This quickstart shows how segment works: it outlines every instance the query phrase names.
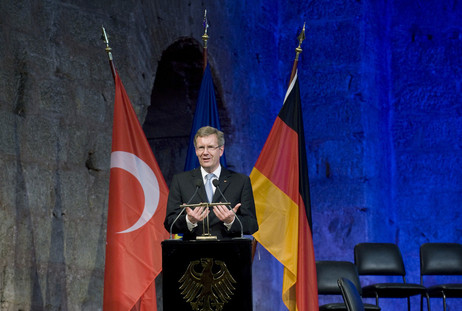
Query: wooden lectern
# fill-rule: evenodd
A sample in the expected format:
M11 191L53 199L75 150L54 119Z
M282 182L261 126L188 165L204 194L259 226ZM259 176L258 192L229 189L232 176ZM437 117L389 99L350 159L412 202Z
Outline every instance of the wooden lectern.
M252 310L251 239L240 238L229 240L194 240L190 241L174 240L166 240L162 242L163 288L163 310L168 311L178 310L219 311L236 310L243 311Z

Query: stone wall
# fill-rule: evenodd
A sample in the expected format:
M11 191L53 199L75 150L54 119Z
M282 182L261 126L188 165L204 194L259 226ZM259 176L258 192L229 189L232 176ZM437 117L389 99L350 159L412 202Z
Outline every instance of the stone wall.
M419 282L419 247L422 243L438 241L447 242L462 242L462 231L459 225L462 214L461 204L462 200L462 146L459 139L462 133L462 101L460 95L461 90L462 68L460 58L462 47L462 7L460 3L450 1L441 3L430 1L418 5L411 2L396 4L401 9L392 15L391 67L393 74L390 105L393 112L391 134L394 153L393 182L394 187L393 200L397 221L395 240L401 246L405 256L411 281ZM403 18L404 12L414 12L407 18Z
M201 44L203 12L207 7L209 19L209 59L220 104L220 113L226 113L227 162L234 170L249 174L260 152L282 103L297 45L296 37L305 21L307 28L299 69L311 187L314 244L317 259L353 260L353 248L356 243L366 241L395 242L402 248L411 281L418 282L418 245L428 241L462 241L460 228L462 195L461 152L461 68L458 54L461 50L462 7L457 2L423 1L293 1L289 7L285 1L198 1L168 0L146 1L72 1L45 0L41 1L0 1L0 164L3 174L0 184L0 296L1 310L99 310L102 306L105 241L114 85L101 36L102 24L108 32L116 66L140 120L157 120L148 110L160 60L168 49L185 40ZM281 268L263 249L259 249L254 260L254 310L283 310L280 300ZM158 129L159 146L168 143L172 129L185 136L191 120ZM175 169L170 153L153 150L161 167ZM185 106L165 101L164 111ZM180 149L175 154L179 160L186 153ZM188 101L194 105L194 90ZM187 86L193 88L198 83L189 81Z

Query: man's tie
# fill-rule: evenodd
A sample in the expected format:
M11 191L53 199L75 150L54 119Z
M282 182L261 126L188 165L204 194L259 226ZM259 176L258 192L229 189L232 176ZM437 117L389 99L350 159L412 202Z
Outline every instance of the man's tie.
M210 173L206 175L206 181L205 188L209 204L210 203L211 203L213 199L213 195L212 180L215 176L213 173Z

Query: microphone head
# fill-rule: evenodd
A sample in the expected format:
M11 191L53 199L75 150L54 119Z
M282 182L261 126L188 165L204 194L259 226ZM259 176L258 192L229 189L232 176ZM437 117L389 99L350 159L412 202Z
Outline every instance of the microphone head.
M200 188L203 183L201 179L196 179L194 183L195 187Z
M217 179L213 179L212 184L216 187L218 187L219 183L219 180Z

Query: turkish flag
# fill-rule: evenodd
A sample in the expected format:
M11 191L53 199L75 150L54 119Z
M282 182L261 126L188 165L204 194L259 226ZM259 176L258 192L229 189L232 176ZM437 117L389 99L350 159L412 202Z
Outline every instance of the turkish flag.
M155 286L155 279L162 269L161 242L169 236L163 225L165 216L168 193L168 189L164 179L118 74L114 77L116 85L113 128L107 231L106 256L104 283L104 302L103 309L107 311L127 310L157 310Z

